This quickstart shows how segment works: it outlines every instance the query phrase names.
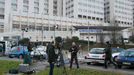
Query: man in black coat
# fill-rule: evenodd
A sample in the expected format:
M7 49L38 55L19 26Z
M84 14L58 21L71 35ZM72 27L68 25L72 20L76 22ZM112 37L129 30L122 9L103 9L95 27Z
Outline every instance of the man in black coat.
M77 56L77 53L79 49L77 45L76 45L74 41L72 44L72 46L69 51L70 53L71 51L71 59L70 64L70 68L72 68L72 64L74 59L75 59L75 62L77 66L78 69L79 67Z
M54 42L48 44L46 52L47 52L48 57L48 61L50 65L50 70L49 75L53 75L54 64L56 60L56 56L55 49Z
M106 69L108 67L108 63L112 63L115 67L115 69L117 65L113 62L112 58L112 54L111 45L108 40L106 43L105 53L105 57L104 66Z

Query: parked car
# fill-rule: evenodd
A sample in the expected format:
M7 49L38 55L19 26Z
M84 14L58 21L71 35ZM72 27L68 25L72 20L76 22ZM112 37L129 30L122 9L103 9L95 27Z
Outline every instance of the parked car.
M117 62L119 68L122 68L122 66L129 66L134 67L134 48L132 49L128 49L124 51L121 52L117 58L118 61Z
M85 56L85 63L86 61L88 65L91 63L104 63L105 56L104 51L105 48L92 48L89 52L87 56Z
M106 48L92 48L89 52L87 56L85 56L85 61L88 65L92 63L99 63L104 64L105 55L104 50ZM112 48L112 57L114 61L122 50L123 51L125 50L122 48Z
M117 58L120 53L121 52L125 50L126 49L120 48L112 48L112 57L114 62L116 62Z
M34 57L32 58L37 57L48 59L47 58L46 47L44 46L38 46L37 48L33 48L33 51L31 53L31 57Z
M9 57L11 58L16 57L21 58L19 57L24 57L24 54L28 52L28 50L26 46L16 46L14 47L13 47L9 53Z

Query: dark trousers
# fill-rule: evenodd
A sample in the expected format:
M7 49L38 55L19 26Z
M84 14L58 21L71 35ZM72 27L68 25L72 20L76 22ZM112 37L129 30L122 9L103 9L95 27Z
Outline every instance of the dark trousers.
M116 69L117 65L117 64L112 61L112 59L105 59L104 63L104 67L107 68L108 68L109 63L110 64L113 64L115 67Z
M72 68L73 61L75 58L75 62L77 66L77 68L79 68L78 59L77 60L77 55L71 55L70 68Z
M54 63L50 63L50 68L49 75L53 75L54 65Z

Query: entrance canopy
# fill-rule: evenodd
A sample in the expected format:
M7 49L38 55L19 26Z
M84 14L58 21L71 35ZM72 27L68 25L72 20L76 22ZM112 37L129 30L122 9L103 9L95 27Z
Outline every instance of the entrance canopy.
M102 29L104 31L120 31L128 28L130 27L126 27L116 26L74 26L73 27L77 29L75 30L84 29Z

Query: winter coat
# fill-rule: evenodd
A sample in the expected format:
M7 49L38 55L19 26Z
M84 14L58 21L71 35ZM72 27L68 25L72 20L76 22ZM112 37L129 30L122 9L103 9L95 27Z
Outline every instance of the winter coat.
M111 59L112 55L111 45L109 43L105 49L105 57L106 55L105 59Z
M48 44L46 52L47 52L48 58L48 62L51 63L56 61L56 58L57 56L55 52L55 48L52 44Z
M77 45L73 46L72 46L69 51L69 53L70 51L72 56L77 56L77 53L79 49Z

